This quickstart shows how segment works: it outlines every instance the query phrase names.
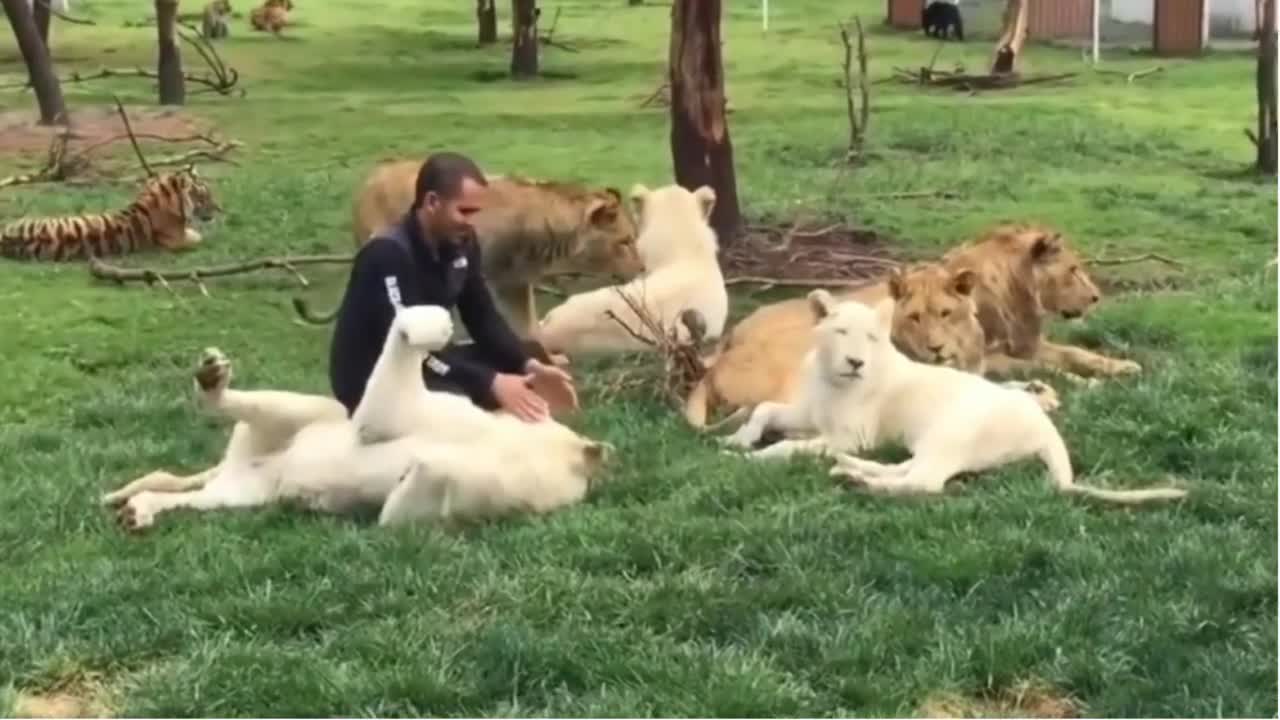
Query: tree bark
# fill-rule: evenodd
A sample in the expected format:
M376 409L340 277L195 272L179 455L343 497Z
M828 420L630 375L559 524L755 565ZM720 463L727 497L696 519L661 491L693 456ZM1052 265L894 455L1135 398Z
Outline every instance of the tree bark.
M537 77L539 71L537 22L540 11L535 0L513 0L513 44L510 71L512 77L517 79Z
M66 121L67 116L65 103L47 46L41 39L30 8L25 0L0 0L28 70L30 80L36 96L40 115L40 125L50 125Z
M32 10L36 26L43 43L48 47L49 34L51 18L51 13L49 3L53 0L33 0L32 5Z
M710 222L724 244L732 243L742 229L731 138L727 122L720 35L721 0L674 0L669 52L669 67L671 98L671 124L670 139L676 183L693 191L702 185L710 185L717 195Z
M1014 72L1026 38L1028 5L1025 0L1008 0L1003 17L1003 31L996 45L996 49L991 71L992 74L1005 74Z
M1276 0L1264 0L1262 21L1260 29L1257 71L1258 122L1257 135L1257 167L1260 171L1275 175L1277 170L1277 35Z
M185 89L180 52L176 40L175 29L178 4L178 0L155 0L155 7L158 38L158 65L157 70L159 90L159 101L161 105L185 105Z
M497 25L496 0L477 0L478 44L483 45L495 44L497 40Z

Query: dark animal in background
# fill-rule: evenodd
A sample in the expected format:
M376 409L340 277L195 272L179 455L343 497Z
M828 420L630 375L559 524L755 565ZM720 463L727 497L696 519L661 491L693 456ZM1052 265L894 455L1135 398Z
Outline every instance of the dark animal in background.
M949 31L953 32L956 40L963 42L963 23L960 10L957 5L939 0L933 0L922 10L922 22L926 35L946 40Z

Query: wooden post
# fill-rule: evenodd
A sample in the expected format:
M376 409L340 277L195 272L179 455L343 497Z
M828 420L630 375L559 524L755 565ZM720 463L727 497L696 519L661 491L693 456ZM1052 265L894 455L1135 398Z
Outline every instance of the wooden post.
M673 0L669 57L671 104L671 147L676 182L690 191L707 184L715 191L717 198L709 221L723 243L731 243L742 230L742 222L738 199L732 145L725 110L724 84L720 36L721 0Z
M513 0L513 44L510 71L512 77L519 79L532 78L538 76L539 68L537 22L540 11L535 0Z
M1263 15L1260 31L1256 77L1258 104L1258 124L1255 142L1257 147L1257 168L1261 171L1273 175L1277 174L1277 33L1276 0L1264 0Z
M155 0L156 21L158 37L158 64L157 69L159 92L159 104L164 105L183 105L185 101L185 88L180 53L176 40L176 19L178 7L178 0Z

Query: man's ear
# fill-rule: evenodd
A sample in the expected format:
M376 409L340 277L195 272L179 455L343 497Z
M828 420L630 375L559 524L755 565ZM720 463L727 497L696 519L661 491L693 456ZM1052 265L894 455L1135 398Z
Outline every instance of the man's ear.
M829 315L833 312L835 302L830 292L825 289L820 288L814 290L809 293L807 299L812 313L817 321L820 321Z

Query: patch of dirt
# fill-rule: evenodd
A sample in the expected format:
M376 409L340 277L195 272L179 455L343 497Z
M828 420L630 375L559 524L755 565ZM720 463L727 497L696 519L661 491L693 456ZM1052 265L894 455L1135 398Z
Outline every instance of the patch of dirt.
M749 226L747 233L732 245L721 248L721 264L727 280L753 278L798 281L822 281L843 282L872 280L900 262L890 254L888 241L872 230L835 225L809 230L797 229L788 225Z
M922 716L933 718L1041 718L1064 719L1081 717L1081 710L1077 702L1043 683L1024 681L1011 686L976 697L968 697L953 693L940 693L932 696L923 703L917 712Z
M107 693L99 678L84 676L59 683L56 687L38 692L18 691L13 708L13 717L20 718L103 718L112 716L112 710L108 702Z
M62 134L68 127L60 125L42 126L37 124L38 113L33 105L22 109L0 112L0 155L45 155L54 137ZM149 106L125 106L131 128L136 135L148 134L169 137L189 136L208 132L208 124L187 114L179 108L160 108ZM71 135L68 142L68 151L127 134L115 105L94 106L78 105L70 110L70 123ZM127 150L128 144L125 139L122 146Z

